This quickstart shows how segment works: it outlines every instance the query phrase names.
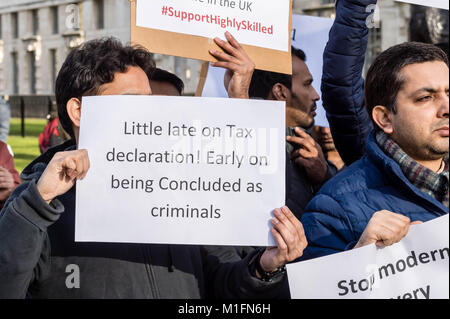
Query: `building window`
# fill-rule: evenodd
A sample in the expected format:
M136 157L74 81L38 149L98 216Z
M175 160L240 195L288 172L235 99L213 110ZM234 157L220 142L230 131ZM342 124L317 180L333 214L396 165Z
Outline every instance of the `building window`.
M34 50L33 52L28 52L29 68L29 80L30 90L30 94L36 94L36 67L35 60L36 58Z
M13 12L11 15L11 24L13 38L16 39L19 37L19 31L18 18L18 14L17 12Z
M13 52L11 53L12 65L13 83L13 88L12 93L14 94L18 94L19 92L19 82L18 80L19 76L18 71L19 73L18 66L18 57L17 52Z
M54 7L51 7L52 28L52 33L54 34L58 34L59 32L59 22L58 7L56 6L52 6Z
M50 61L51 79L51 92L54 93L55 91L55 85L57 74L57 50L55 49L51 49L50 52Z
M103 29L104 27L104 0L97 0L95 1L96 19L96 25L97 29Z
M32 33L33 35L37 35L39 31L39 23L38 10L36 9L31 11L32 19Z

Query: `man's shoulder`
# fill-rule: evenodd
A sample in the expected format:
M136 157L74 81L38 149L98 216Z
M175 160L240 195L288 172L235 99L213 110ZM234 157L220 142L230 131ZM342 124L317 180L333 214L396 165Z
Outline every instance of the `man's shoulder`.
M370 160L367 155L362 158L343 170L327 182L324 185L318 193L318 195L324 195L332 197L338 197L348 193L353 193L366 190L372 188L380 187L385 184L382 172Z
M367 155L339 173L324 185L314 198L310 201L305 210L304 215L305 219L316 219L331 218L332 221L337 219L347 221L352 220L357 223L360 220L366 220L368 212L373 210L374 203L378 202L379 196L383 196L383 191L389 186L383 174L377 166L372 163Z

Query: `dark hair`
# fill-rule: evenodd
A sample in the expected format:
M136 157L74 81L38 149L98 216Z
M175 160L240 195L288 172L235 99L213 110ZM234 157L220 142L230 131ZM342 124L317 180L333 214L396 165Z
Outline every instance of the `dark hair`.
M171 84L176 88L181 96L184 89L184 84L182 80L176 75L169 72L168 71L157 68L150 74L149 79L152 81L163 82L167 82Z
M447 56L448 59L449 55L449 43L447 42L445 43L436 43L435 45L445 52Z
M57 77L55 87L55 92L59 118L62 127L74 138L74 134L71 121L67 112L67 102L74 97L80 99L84 96L90 96L98 94L99 89L101 85L112 82L117 72L123 73L131 66L140 67L146 74L150 74L154 70L155 66L151 53L144 48L137 46L124 45L116 38L110 37L89 41L70 52L62 66Z
M283 85L290 89L292 88L292 77L291 75L279 73L260 70L255 70L253 74L249 90L249 94L250 98L257 98L266 99L269 95L273 87L278 83ZM291 47L292 56L296 56L301 60L305 62L306 60L306 56L304 52L300 49L295 48Z
M304 51L300 49L298 49L292 46L291 49L292 55L295 56L304 62L306 62L306 55Z
M402 44L392 47L380 54L375 60L370 68L366 77L365 90L365 104L370 116L372 117L372 111L375 106L380 105L384 106L389 109L396 114L396 104L397 96L405 81L401 76L401 70L408 65L436 61L442 61L448 65L448 59L446 54L440 49L434 45L416 42L407 42ZM377 129L379 129L377 125L373 125Z

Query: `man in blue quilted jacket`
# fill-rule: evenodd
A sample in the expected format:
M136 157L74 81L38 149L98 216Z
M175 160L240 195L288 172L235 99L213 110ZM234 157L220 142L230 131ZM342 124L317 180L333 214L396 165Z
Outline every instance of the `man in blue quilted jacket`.
M302 219L309 245L302 259L310 259L375 243L379 246L388 246L400 241L408 232L412 224L423 222L448 214L449 200L448 184L449 180L448 155L449 149L449 105L448 90L449 76L448 59L445 53L434 45L409 42L395 46L382 53L372 65L366 78L364 94L367 113L372 120L374 129L368 134L363 157L326 184L307 207ZM330 35L340 36L336 31L336 24L342 31L352 23L352 17L362 25L364 19L362 1L340 1L337 5L337 19ZM355 123L364 123L364 117L353 112L352 107L359 108L356 100L353 106L349 105L349 114L353 113ZM362 63L364 51L356 50L354 60ZM357 33L357 27L353 26L353 32ZM355 133L360 128L354 128Z

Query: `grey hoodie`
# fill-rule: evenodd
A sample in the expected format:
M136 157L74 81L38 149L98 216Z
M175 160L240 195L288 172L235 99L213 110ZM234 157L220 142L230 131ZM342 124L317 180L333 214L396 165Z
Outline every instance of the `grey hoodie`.
M257 279L252 271L262 248L165 245L99 243L80 243L74 241L75 201L75 187L65 194L56 198L48 205L37 192L36 183L54 154L59 151L75 149L75 145L71 140L64 144L51 149L35 160L24 170L21 177L24 181L11 196L0 213L0 298L168 298L172 299L199 298L289 298L289 290L286 275L282 274L269 283Z

